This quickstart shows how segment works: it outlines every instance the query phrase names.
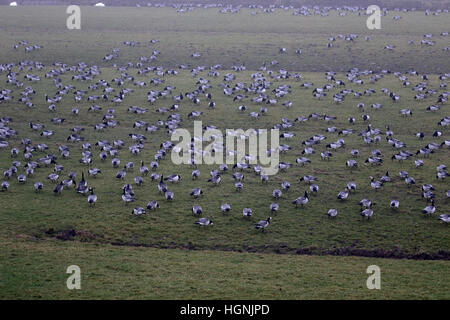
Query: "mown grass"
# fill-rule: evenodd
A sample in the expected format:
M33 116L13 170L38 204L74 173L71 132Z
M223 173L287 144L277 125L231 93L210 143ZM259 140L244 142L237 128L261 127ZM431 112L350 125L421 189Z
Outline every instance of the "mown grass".
M44 240L16 239L2 239L0 299L203 299L449 299L448 261L421 261L322 256L300 256L227 252L171 250L106 246L87 244L71 244ZM366 283L369 274L365 271L369 265L379 265L381 273L381 290L367 290ZM78 265L81 270L81 290L69 290L66 286L68 265Z
M246 63L248 69L256 70L266 61L279 60L279 66L290 70L317 71L327 70L346 71L353 67L404 70L413 68L425 73L448 71L448 51L442 51L449 43L440 33L449 29L448 14L426 16L423 11L404 13L390 11L382 20L382 30L368 30L366 26L366 16L351 12L342 18L336 11L331 11L329 17L313 16L293 16L292 11L278 10L271 14L260 13L253 17L250 9L242 9L239 14L220 14L218 9L199 9L184 13L178 13L172 8L129 7L119 8L103 8L81 7L81 30L67 30L65 6L37 6L10 8L3 5L0 11L2 39L0 57L1 61L18 61L22 59L33 59L48 63L60 60L72 63L81 62L100 64L105 54L115 46L121 50L117 63L123 64L141 55L149 57L155 48L162 52L156 63L167 67L175 64L208 65L221 64L228 68L233 64ZM43 45L46 49L44 56L38 52L25 53L22 48L16 52L12 48L20 39ZM351 33L360 35L353 43L338 38L333 48L327 48L328 37ZM431 47L419 45L425 33L432 33L437 44ZM141 41L140 47L131 49L120 44L127 40ZM200 61L189 56L194 52L203 53ZM395 51L383 50L385 44L396 45ZM149 44L149 39L159 39L163 41L153 45ZM280 55L278 51L282 47L288 48L287 54ZM302 56L295 55L295 49L302 49ZM392 20L395 15L403 16L401 20ZM372 37L370 41L365 41L365 35ZM414 40L414 45L409 45L407 40Z

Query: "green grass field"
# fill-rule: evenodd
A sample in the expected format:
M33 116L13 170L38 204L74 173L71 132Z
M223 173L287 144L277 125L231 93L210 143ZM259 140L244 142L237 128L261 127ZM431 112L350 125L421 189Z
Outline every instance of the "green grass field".
M14 90L14 101L0 103L0 115L14 118L10 125L19 135L8 140L10 146L0 151L0 168L2 172L10 167L13 160L24 162L21 138L28 137L34 144L47 143L48 153L34 152L34 161L51 152L59 156L58 146L65 144L70 147L70 159L57 161L65 167L62 177L75 170L78 179L89 167L80 164L81 153L80 144L65 141L75 125L87 128L81 135L92 144L101 139L123 139L127 146L118 153L122 164L133 160L136 168L122 181L115 180L111 159L100 162L98 148L93 148L93 165L103 171L96 179L86 178L98 197L96 206L89 206L86 198L66 189L58 198L53 195L53 185L46 178L54 167L40 168L23 186L13 176L9 191L0 193L1 258L0 267L0 299L84 299L88 298L213 299L449 299L449 275L450 227L439 222L436 216L449 212L450 205L445 193L449 188L448 180L435 180L436 165L449 165L449 149L441 148L424 161L425 167L415 168L414 157L401 163L389 159L396 151L382 139L381 144L367 146L356 133L345 137L346 148L335 151L330 161L321 161L320 154L326 144L338 140L338 134L325 132L327 127L352 128L359 132L367 127L360 117L369 113L372 126L383 130L389 124L396 137L407 144L406 150L414 152L428 143L448 140L448 127L437 127L436 123L448 114L448 103L435 113L424 110L444 91L437 75L449 71L448 37L438 35L450 28L448 14L427 17L423 12L401 13L402 19L394 22L392 13L382 19L382 30L370 31L365 27L365 17L353 13L341 18L335 11L328 17L301 17L279 10L272 14L251 15L247 8L238 14L219 14L217 9L199 9L186 13L176 13L175 9L135 8L82 8L82 29L69 31L65 26L65 7L0 7L0 64L30 60L44 62L44 70L21 71L19 81L27 72L41 76L42 81L30 84L36 92L31 109L17 102L21 89L5 83L6 72L0 74L0 87ZM139 175L140 160L149 165L162 142L171 139L164 129L151 133L131 127L137 119L151 123L168 118L154 110L174 104L170 97L149 105L146 98L148 90L161 90L166 85L176 86L173 95L195 90L198 76L209 79L216 109L208 109L204 95L199 106L184 100L180 105L183 128L193 130L193 121L186 117L192 110L202 110L202 125L215 125L222 130L234 128L271 128L285 117L291 120L316 112L338 117L331 125L321 120L298 123L288 130L297 134L292 140L279 139L293 148L280 158L295 165L271 178L264 186L253 172L245 172L243 192L236 192L230 172L216 188L207 182L210 171L218 166L200 165L201 177L191 181L191 166L173 166L169 155L160 162L159 174L179 173L183 178L179 184L168 184L175 194L174 202L167 202L148 177L142 187L135 186L136 202L126 206L121 199L121 186ZM221 64L220 77L212 78L202 71L194 78L187 69L174 76L166 76L164 85L139 88L128 82L122 86L136 90L120 104L98 101L103 111L93 113L86 111L94 102L75 103L71 94L66 95L53 113L48 110L45 93L52 97L57 92L52 80L44 77L53 62L98 64L102 73L94 80L119 78L120 72L111 65L121 66L152 54L155 49L162 51L156 61L144 65L171 67L184 63L191 66ZM261 106L246 100L240 104L224 96L220 87L225 73L234 72L237 82L252 83L250 76L265 62L279 60L279 65L271 67L276 73L280 68L301 72L302 81L270 79L273 88L287 83L293 91L279 101L292 100L293 107L269 106L267 114L254 121L247 113L258 112ZM310 89L300 89L301 82L313 82L315 88L329 83L323 73L328 70L340 71L335 79L347 80L344 72L354 67L407 71L412 68L429 74L428 88L439 92L417 102L411 88L423 80L418 76L407 76L412 85L406 88L392 73L371 84L369 76L362 76L364 84L346 86L359 91L372 87L377 93L358 99L348 95L342 104L332 103L332 96L342 88L332 88L323 100L313 99ZM278 213L265 233L255 230L254 223L269 216L272 193L285 180L291 182L291 189L283 192ZM320 192L303 208L296 208L291 202L309 188L298 179L307 174L317 175ZM328 138L316 147L317 153L309 157L312 163L302 167L294 164L303 149L301 142L320 132ZM426 219L420 212L427 204L421 197L421 186L431 182L436 190L436 214ZM65 288L66 268L74 263L82 269L82 290L75 292ZM365 285L367 265L379 264L382 274L382 290L368 290ZM110 107L115 108L115 118L121 125L99 132L92 130ZM364 197L376 202L374 218L369 221L360 219L358 202ZM133 156L127 148L134 143L128 136L129 132L147 135L145 147L138 156ZM214 226L202 228L193 224L198 219L190 211L193 204L202 205L205 216L214 221ZM388 170L394 180L377 193L369 186L369 175L378 179ZM135 206L145 207L149 200L157 200L162 208L138 218L130 213ZM333 48L326 48L328 37L355 32L360 37L351 44L338 39ZM44 124L56 134L46 140L28 127L30 121ZM349 181L356 181L358 188L346 202L339 202L336 197ZM378 167L363 164L374 148L382 151L385 164ZM344 164L353 148L360 149L359 168L351 171ZM43 49L29 53L12 48L20 40L42 45ZM83 90L93 83L72 80L72 71L60 76L62 82ZM398 176L399 170L407 170L417 184L409 188ZM131 105L149 108L148 112L139 117L125 111ZM126 71L137 79L148 82L155 74L140 75L134 67ZM435 46L421 46L420 41L426 33L434 34ZM380 91L387 87L402 97L397 104ZM114 48L120 49L118 58L108 63L101 59ZM203 188L204 196L194 201L188 194L193 187ZM59 240L65 231L74 228L78 233L68 241ZM246 207L253 208L254 216L250 221L242 218L242 209ZM237 73L229 70L233 64L245 63L247 71ZM388 207L392 197L398 198L401 207L395 212ZM224 215L219 209L223 202L229 202L233 211ZM44 191L36 193L32 186L35 181L44 182ZM329 219L326 213L331 208L339 209L337 219ZM412 109L413 117L404 118L398 112L404 108ZM131 48L121 43L130 40L142 42L139 47ZM11 158L9 148L18 147L21 153L16 159ZM63 125L55 125L49 121L54 117L66 118ZM443 259L438 262L387 258ZM439 128L444 134L439 138L431 137L433 130ZM427 134L423 142L414 136L419 130ZM383 49L386 44L397 45L391 53ZM236 109L242 103L249 109L243 114ZM81 113L74 117L70 111L76 105ZM200 60L189 57L194 52L202 52ZM359 102L365 102L365 112L356 109ZM382 103L381 111L369 107L374 103ZM356 124L348 125L348 116L356 117ZM281 46L289 49L285 55L278 52ZM88 95L101 94L101 89L89 91ZM302 49L302 56L294 53L296 48ZM156 44L149 44L150 39L161 40ZM354 255L348 258L330 255Z

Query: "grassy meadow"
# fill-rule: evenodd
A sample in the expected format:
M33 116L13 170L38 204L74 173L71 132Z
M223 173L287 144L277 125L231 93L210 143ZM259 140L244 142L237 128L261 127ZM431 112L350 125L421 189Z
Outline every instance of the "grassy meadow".
M61 175L65 179L71 170L77 173L77 182L90 167L80 164L81 144L65 141L74 126L79 125L86 129L80 134L93 145L96 141L122 139L126 145L118 154L122 164L133 161L136 169L127 173L124 181L117 180L110 159L99 161L99 148L92 147L93 165L103 172L96 178L87 177L88 184L94 188L99 201L93 206L73 190L64 190L61 196L53 196L53 184L45 178L54 170L52 166L40 168L22 186L13 176L9 191L0 192L0 245L0 298L5 299L173 299L449 299L449 278L450 226L439 222L436 215L449 213L450 202L445 193L450 187L448 181L435 179L437 164L449 165L449 148L441 148L424 160L425 166L416 169L413 157L403 162L390 161L396 151L383 140L377 145L366 145L357 133L367 128L361 116L368 113L372 127L384 130L388 124L396 138L406 143L406 151L415 152L428 143L448 140L448 127L436 127L437 123L448 114L448 102L437 112L425 111L445 89L440 87L439 73L449 72L449 38L438 34L450 29L448 14L425 16L424 12L398 13L403 19L393 21L394 11L382 18L382 30L371 31L366 28L365 17L352 12L343 17L333 10L329 17L292 15L292 11L277 10L271 14L259 13L253 17L247 8L236 14L219 14L217 9L199 9L180 14L171 8L82 8L82 30L66 30L64 6L0 8L0 64L31 60L45 63L44 70L21 71L14 65L19 78L36 91L32 109L17 101L21 89L5 82L7 72L0 73L0 89L13 89L14 101L0 103L0 116L14 119L7 125L19 132L0 153L0 170L7 170L15 159L24 165L22 138L30 138L33 144L47 143L48 152L34 152L33 161L53 152L65 169ZM184 100L177 111L183 119L181 126L192 131L194 122L186 116L192 111L200 109L202 125L214 125L221 129L271 128L285 118L292 120L315 112L338 117L331 123L316 119L297 124L287 130L296 133L292 140L279 139L293 148L279 158L294 165L285 172L280 172L265 184L251 171L245 172L244 187L240 193L235 190L231 172L224 174L220 186L208 184L209 172L219 165L199 165L201 173L199 180L191 180L192 166L174 166L168 154L155 172L166 175L177 173L182 176L181 182L167 185L175 194L175 199L169 203L147 176L142 186L134 186L137 201L126 206L121 200L122 186L138 176L141 159L149 166L162 142L171 140L165 128L152 133L132 127L136 120L146 121L151 125L173 113L159 114L156 109L173 105L171 97L158 99L152 106L147 101L147 92L174 85L173 95L196 90L198 77L208 78L216 108L210 110L203 95L199 106ZM153 49L161 52L157 59L143 65L175 68L182 63L191 66L176 76L164 75L165 83L158 86L151 84L140 88L127 81L122 87L135 90L120 104L100 101L75 103L72 92L64 97L52 113L44 95L54 96L56 89L53 80L44 78L56 60L72 66L80 62L99 65L102 73L91 82L72 80L73 71L60 75L62 83L83 90L100 79L110 81L121 74L113 64L120 66L152 55ZM282 68L301 73L303 79L271 80L271 89L284 84L291 86L291 92L257 120L249 117L249 112L259 112L261 105L246 100L238 102L224 95L220 87L225 73L232 72L237 76L231 83L252 83L251 76L264 62L275 72ZM347 80L345 72L354 67L406 71L412 68L428 75L427 87L438 92L418 102L411 88L423 81L420 76L407 75L411 85L407 88L392 74L385 74L379 82L370 83L370 75L362 76L363 85L348 84L347 88L362 92L371 87L377 93L359 98L348 95L341 104L333 103L332 96L344 88L333 88L320 100L311 97L311 90L329 83L323 72L330 70L337 71L336 79ZM331 160L321 160L319 152L342 136L325 131L330 126L354 129L356 133L345 137L345 148L334 151ZM303 167L294 164L304 147L301 142L316 134L324 134L328 138L316 147L310 163ZM303 209L290 203L310 187L299 178L308 174L318 177L319 194L310 196L310 201ZM432 183L436 190L436 212L433 217L424 217L420 212L427 204L421 197L421 184ZM65 267L78 264L82 271L82 291L69 291L65 286ZM367 265L379 264L382 274L382 290L368 290L365 285ZM119 127L96 131L92 127L101 122L107 108L114 108ZM368 221L361 219L358 202L364 197L376 202L374 218ZM140 133L148 137L139 155L134 156L127 150L133 143L129 133ZM205 229L193 224L198 219L191 212L192 205L202 205L204 215L215 223ZM193 77L189 69L199 65L211 66L217 64L223 65L219 77L209 77L206 70ZM149 200L157 200L161 207L139 218L130 214L135 205L145 207ZM369 175L379 179L388 170L393 180L376 193L369 185ZM341 203L336 197L349 181L355 181L358 190ZM29 121L42 124L56 133L48 139L29 128ZM384 162L382 166L363 165L374 149L382 151ZM28 53L12 47L21 40L42 45L42 49ZM359 35L353 43L338 39L332 48L327 48L328 37L352 33ZM360 149L359 168L351 170L345 166L352 149ZM289 181L292 187L277 201L272 198L272 190L279 189L282 181ZM265 233L255 230L253 224L270 216L274 218ZM138 68L129 67L126 73L148 83L154 74L139 75ZM409 188L397 173L405 169L417 182ZM58 148L62 143L70 147L70 159L60 159ZM148 112L138 116L126 111L132 105L148 108ZM420 46L425 33L433 33L435 46ZM101 59L114 48L119 48L118 57L109 63ZM395 103L380 91L387 88L402 97ZM39 74L41 81L31 83L22 78L26 73ZM188 193L195 187L202 188L204 195L194 200ZM244 207L252 208L255 216L246 220L241 216ZM401 202L399 210L390 210L389 203L394 196ZM219 206L226 201L232 206L232 212L223 215ZM245 64L247 70L240 72L229 70L233 64ZM279 203L280 211L273 215L268 208L271 202ZM405 118L398 113L403 108L410 108L414 116ZM329 208L337 208L338 216L331 220L326 214ZM44 182L44 190L35 193L33 185L37 181ZM67 119L61 126L49 121L55 116ZM11 159L10 147L18 147L21 155ZM123 45L123 41L140 41L136 48ZM76 236L61 240L70 229L76 229ZM92 104L101 105L100 112L87 112ZM299 88L302 82L314 82L313 88ZM437 139L430 135L438 128L444 134ZM414 136L420 130L427 136L421 141ZM294 105L289 109L280 104L290 99ZM245 113L237 111L240 103L249 107ZM77 117L70 112L75 105L81 110ZM369 106L379 102L384 106L378 111ZM397 46L392 52L382 49L388 44ZM203 54L200 59L189 57L194 51ZM100 89L89 91L88 95L102 95ZM364 101L365 111L360 111L355 105ZM357 118L354 125L347 123L350 116ZM287 54L279 54L280 47L287 47ZM295 49L302 49L302 55L295 55ZM271 66L273 59L280 64Z

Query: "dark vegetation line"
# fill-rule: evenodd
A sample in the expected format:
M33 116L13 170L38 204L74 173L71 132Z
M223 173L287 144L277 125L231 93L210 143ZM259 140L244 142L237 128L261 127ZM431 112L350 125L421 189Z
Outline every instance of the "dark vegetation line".
M411 253L404 250L396 249L387 250L381 249L364 249L348 247L329 249L323 249L314 247L304 248L293 248L283 244L275 245L251 246L243 244L242 249L238 249L220 245L206 246L197 246L191 242L183 244L172 242L166 245L162 244L148 243L139 243L120 241L103 243L115 246L126 247L140 247L162 249L204 250L231 252L241 252L264 254L275 254L308 255L322 256L326 255L337 256L351 256L377 258L396 259L427 260L450 260L450 251L440 250L435 253L428 253L424 252L416 253ZM86 231L75 230L73 227L68 229L56 231L53 229L49 229L44 233L48 236L63 241L76 240L83 239L79 242L96 243L91 241L97 239L102 239L102 235L96 235Z

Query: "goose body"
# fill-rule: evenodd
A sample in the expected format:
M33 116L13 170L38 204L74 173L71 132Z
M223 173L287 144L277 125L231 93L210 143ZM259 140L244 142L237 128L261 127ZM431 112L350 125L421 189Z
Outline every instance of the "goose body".
M270 217L266 220L262 220L255 224L255 228L257 229L261 229L263 233L268 226L269 226L272 219L272 217Z
M199 218L195 223L195 224L203 226L213 225L213 223L210 219L202 217L203 218Z

